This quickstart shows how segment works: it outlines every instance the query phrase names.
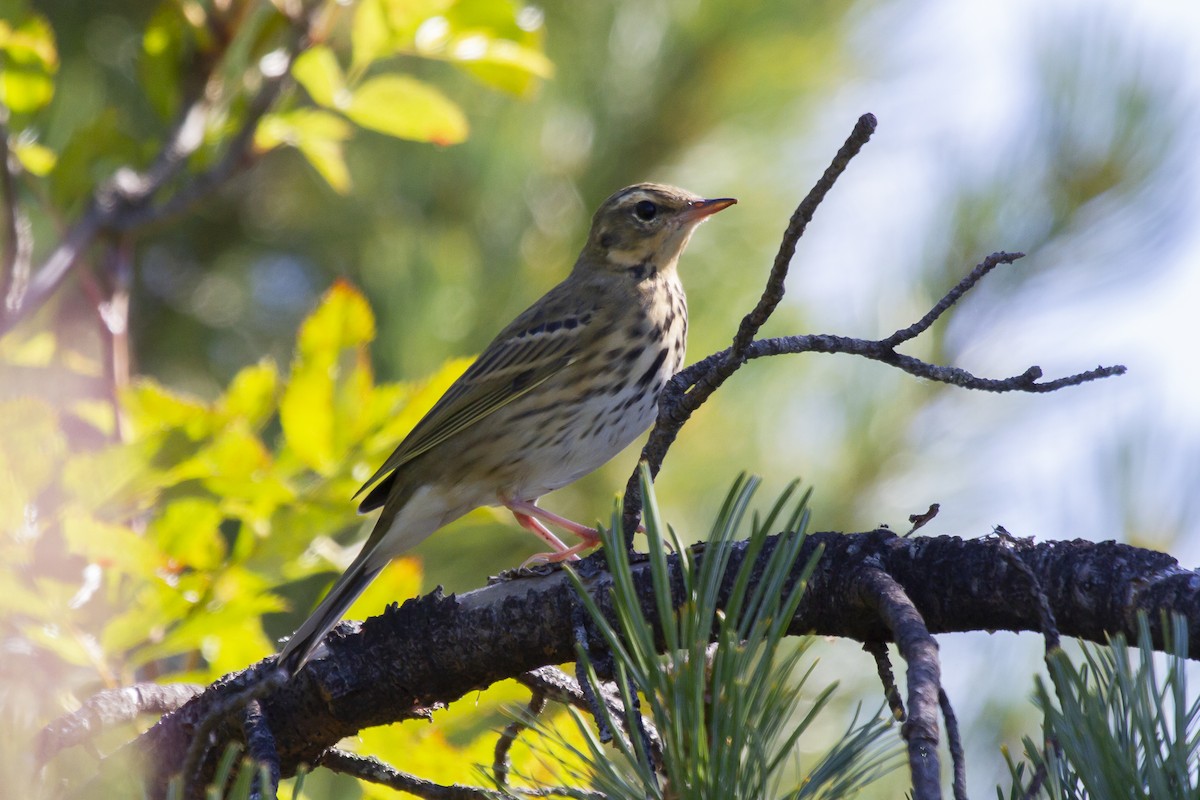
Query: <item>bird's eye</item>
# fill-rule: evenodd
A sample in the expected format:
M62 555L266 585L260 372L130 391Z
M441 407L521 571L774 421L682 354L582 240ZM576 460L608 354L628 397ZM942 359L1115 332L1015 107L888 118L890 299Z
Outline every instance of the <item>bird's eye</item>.
M658 210L658 206L653 202L646 199L635 204L634 208L634 212L638 218L644 221L650 221L656 217Z

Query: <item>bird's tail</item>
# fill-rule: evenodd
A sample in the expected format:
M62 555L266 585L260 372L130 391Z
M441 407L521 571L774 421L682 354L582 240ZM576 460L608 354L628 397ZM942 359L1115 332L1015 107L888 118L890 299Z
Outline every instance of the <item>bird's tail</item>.
M337 581L317 608L286 643L278 658L277 665L292 676L301 669L332 627L338 622L353 603L380 572L383 565L371 563L368 557L374 548L365 546L346 571Z

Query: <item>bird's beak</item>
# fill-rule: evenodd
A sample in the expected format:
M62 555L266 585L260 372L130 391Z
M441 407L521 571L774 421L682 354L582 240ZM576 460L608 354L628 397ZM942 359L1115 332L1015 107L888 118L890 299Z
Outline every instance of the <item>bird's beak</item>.
M735 198L716 198L690 201L681 216L685 222L697 222L738 202Z

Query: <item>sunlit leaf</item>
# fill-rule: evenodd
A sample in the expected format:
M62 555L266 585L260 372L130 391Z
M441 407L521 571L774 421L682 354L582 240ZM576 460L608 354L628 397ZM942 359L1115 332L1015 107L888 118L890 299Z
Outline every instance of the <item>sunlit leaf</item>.
M215 569L220 567L225 557L225 544L219 529L222 519L221 511L214 502L203 497L178 498L167 505L165 511L152 522L148 530L148 535L157 545L164 555L171 559L175 568L185 566L197 569Z
M24 397L0 403L0 479L0 530L15 530L23 524L26 507L33 502L55 475L66 444L55 410L47 402L31 397Z
M163 454L188 453L194 445L186 437L178 436L137 441L73 455L62 466L62 486L68 498L81 507L99 510L117 505L124 514L146 509L154 499L157 491L165 485L165 473L156 468L154 459Z
M480 81L495 88L517 95L525 95L542 80L553 76L553 63L540 51L506 40L491 39L480 35L462 37L451 43L447 51L448 57Z
M199 439L210 433L212 421L209 407L201 400L169 389L148 378L141 378L122 393L122 406L125 411L133 433L140 435L169 428L180 428L192 439Z
M12 143L10 147L11 151L26 171L36 176L41 177L49 173L55 166L57 159L55 152L43 145L33 141L18 140Z
M359 366L358 350L375 336L374 318L364 297L347 283L338 281L326 294L316 309L302 324L297 343L297 351L280 405L280 419L288 446L307 466L321 473L333 472L342 453L335 452L341 439L335 435L335 397L339 390L338 383L356 372Z
M313 139L306 139L298 144L297 148L309 163L326 182L329 186L340 194L347 194L352 188L351 180L344 156L344 150L341 141Z
M450 359L435 373L397 397L398 405L386 412L381 425L363 448L367 456L373 459L385 450L389 452L417 423L474 361L470 358Z
M372 62L391 56L401 51L410 49L421 28L428 24L445 24L444 18L440 16L454 5L454 0L360 0L356 9L352 27L352 60L355 70L362 71Z
M347 116L361 126L400 138L448 145L462 142L469 132L465 116L459 107L432 86L405 75L386 74L366 80L353 91L351 100L345 111Z
M292 111L266 115L256 130L255 145L262 152L281 145L288 145L296 148L336 192L343 193L348 192L351 185L348 169L345 163L342 143L352 135L353 127L339 116L319 109L299 109Z
M103 522L77 509L72 509L63 515L63 531L71 553L81 556L89 562L133 576L152 575L165 561L163 555L153 543L124 525Z
M333 50L325 45L317 45L300 54L293 63L292 74L305 89L316 104L327 107L336 107L339 103L339 96L346 92L345 80Z
M0 19L0 102L14 113L32 113L49 102L54 92L53 76L57 70L58 61L53 32L46 20L39 15L30 15L18 20Z
M257 429L267 421L274 412L279 382L278 370L271 359L264 359L256 364L242 368L234 377L225 393L218 402L218 406L227 416L243 419L251 429Z

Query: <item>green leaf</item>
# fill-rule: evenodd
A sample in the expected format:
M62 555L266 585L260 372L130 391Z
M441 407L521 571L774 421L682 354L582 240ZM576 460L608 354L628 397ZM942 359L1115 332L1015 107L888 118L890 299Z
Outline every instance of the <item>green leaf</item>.
M65 437L59 427L58 415L47 402L30 397L22 397L0 403L0 459L0 529L10 531L22 528L27 507L55 476L66 445Z
M244 420L251 429L256 429L262 426L274 412L279 381L278 371L273 361L269 359L263 359L257 364L245 367L239 371L218 403L218 408L228 417Z
M455 6L453 0L361 0L357 6L352 25L352 64L355 72L361 72L374 61L392 56L401 51L411 48L419 30L427 23L434 25L446 23L441 15Z
M144 91L154 108L163 119L167 119L178 107L181 82L180 67L185 47L184 38L190 29L179 3L162 2L148 20L142 39L142 56L138 64L138 74Z
M148 378L137 380L122 393L121 400L133 433L140 436L168 429L180 429L191 439L198 440L210 434L213 422L212 415L206 404L199 399L167 388Z
M216 504L204 498L191 497L176 500L167 505L165 512L154 520L149 528L149 536L155 541L162 552L179 566L185 566L197 569L218 569L225 558L225 544L219 529L223 516Z
M351 100L345 111L346 115L360 126L399 138L449 145L464 141L468 132L468 124L460 108L436 89L411 77L399 75L382 75L363 82L353 93Z
M552 77L554 70L552 62L541 52L512 41L489 38L479 33L458 38L447 47L447 57L483 83L518 96L526 95L539 84L540 80Z
M374 318L364 297L347 283L339 281L326 294L317 308L301 326L292 370L280 404L280 419L286 441L292 451L305 465L322 474L334 473L348 446L345 434L335 429L335 421L339 420L335 406L339 398L347 404L343 391L347 383L370 391L369 365L363 346L375 336ZM345 411L352 416L354 408Z
M38 142L18 140L10 144L10 149L25 170L31 174L40 177L47 175L55 166L57 159L56 153Z
M14 113L31 113L45 106L52 98L54 89L53 77L57 70L58 61L53 32L46 20L41 15L28 15L21 19L0 19L0 102Z
M344 104L341 97L346 91L345 80L333 50L325 45L317 45L301 53L295 60L292 67L292 73L295 78L305 89L316 104L330 108Z
M164 563L164 559L155 545L126 526L104 522L96 519L80 509L72 508L65 513L63 519L63 530L70 552L102 567L115 569L123 574L139 577L151 575Z
M335 191L346 193L351 187L351 181L344 157L342 143L352 135L352 126L340 117L329 112L315 109L300 109L292 111L266 115L256 131L255 145L261 152L282 145L294 146Z

